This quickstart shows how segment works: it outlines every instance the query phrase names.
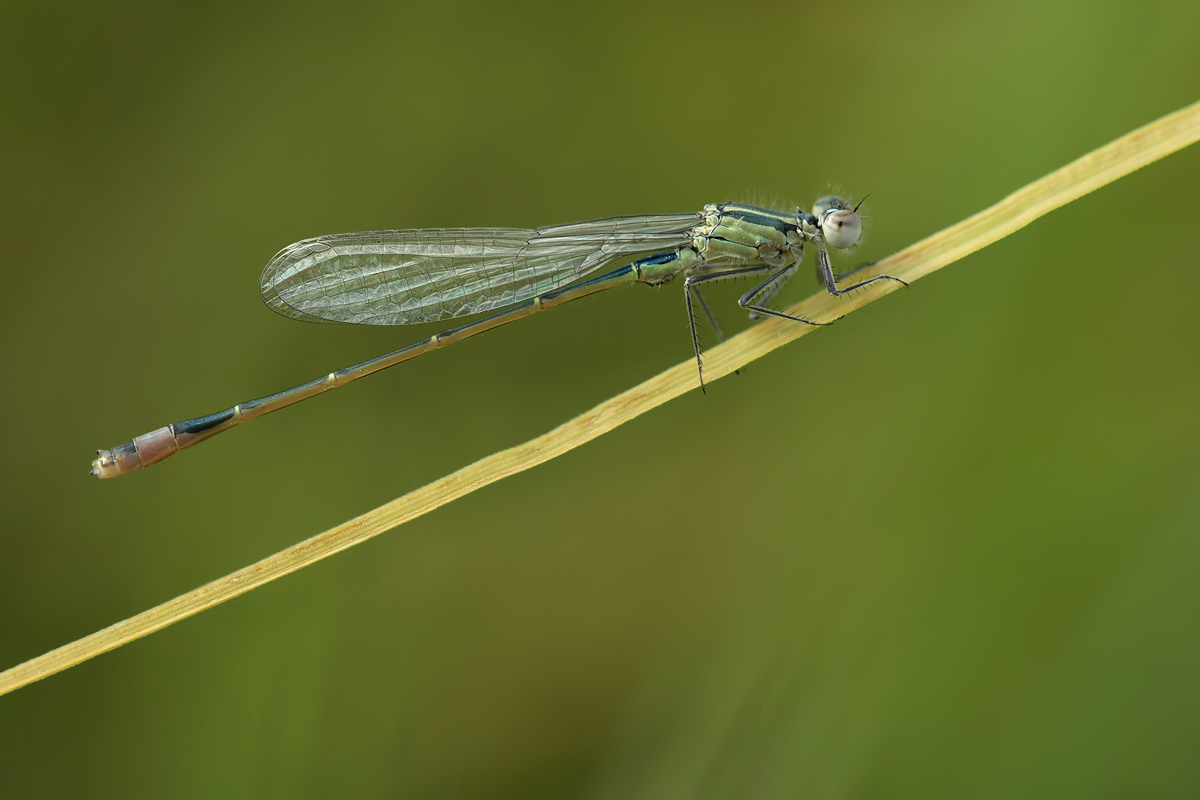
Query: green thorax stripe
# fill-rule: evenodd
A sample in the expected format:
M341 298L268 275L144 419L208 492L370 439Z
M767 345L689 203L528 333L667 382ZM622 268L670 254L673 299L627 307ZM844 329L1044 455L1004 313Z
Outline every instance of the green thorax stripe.
M734 202L730 202L719 206L724 217L733 217L748 224L770 228L783 232L798 228L796 212L783 212Z

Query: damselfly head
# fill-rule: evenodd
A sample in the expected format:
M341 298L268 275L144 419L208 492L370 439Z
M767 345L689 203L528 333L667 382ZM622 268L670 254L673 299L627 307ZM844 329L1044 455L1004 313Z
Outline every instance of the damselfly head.
M837 196L826 196L818 200L813 207L813 216L817 218L825 241L832 247L842 249L851 247L858 243L862 234L862 220L847 200Z

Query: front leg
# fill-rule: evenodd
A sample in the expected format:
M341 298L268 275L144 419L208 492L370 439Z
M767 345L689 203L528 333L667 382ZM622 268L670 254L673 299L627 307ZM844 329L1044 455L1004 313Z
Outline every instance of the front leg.
M878 275L842 288L837 288L836 279L833 273L828 253L824 246L818 246L818 273L830 294L834 296L838 296L881 280L893 280L907 287L909 283L894 276L884 274Z

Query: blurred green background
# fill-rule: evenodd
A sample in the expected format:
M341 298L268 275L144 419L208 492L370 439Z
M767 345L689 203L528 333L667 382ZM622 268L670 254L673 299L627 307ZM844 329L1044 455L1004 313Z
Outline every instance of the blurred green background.
M1200 280L1194 222L1200 215L1200 148L1191 148L1114 184L884 301L546 465L499 483L337 557L0 700L0 795L7 797L920 797L1194 797L1200 794ZM867 240L848 262L879 258L964 217L1085 152L1200 97L1200 6L1191 0L1134 8L1123 2L518 4L477 1L424 4L5 4L0 12L0 368L0 668L6 668L176 596L564 421L690 355L680 286L610 292L487 335L247 426L144 472L102 484L86 475L93 452L168 422L218 410L433 334L442 326L379 330L297 324L268 313L257 294L259 269L280 246L321 233L393 227L548 224L620 214L693 210L724 199L805 207L831 188L870 194ZM743 284L709 293L727 330L747 324L733 306ZM807 268L784 303L817 289Z

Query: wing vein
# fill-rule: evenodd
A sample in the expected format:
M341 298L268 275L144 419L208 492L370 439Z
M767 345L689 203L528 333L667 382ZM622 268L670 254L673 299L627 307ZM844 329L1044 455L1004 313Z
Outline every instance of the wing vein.
M335 234L301 241L284 248L265 266L260 283L263 300L272 310L287 317L309 321L378 325L418 324L495 310L571 283L621 257L677 248L690 242L690 230L700 223L699 213L619 217L532 229L486 228L416 229Z

